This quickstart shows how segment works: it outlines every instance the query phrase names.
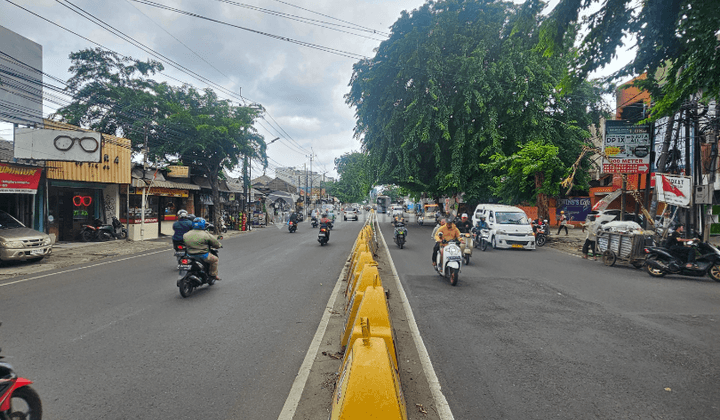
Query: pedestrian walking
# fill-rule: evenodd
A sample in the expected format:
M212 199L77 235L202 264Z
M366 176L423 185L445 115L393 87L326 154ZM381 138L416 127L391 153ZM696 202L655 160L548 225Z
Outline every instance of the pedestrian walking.
M558 236L563 228L565 229L566 237L568 234L567 221L567 217L564 212L565 211L561 211L560 217L558 223L559 221L559 227L557 233Z

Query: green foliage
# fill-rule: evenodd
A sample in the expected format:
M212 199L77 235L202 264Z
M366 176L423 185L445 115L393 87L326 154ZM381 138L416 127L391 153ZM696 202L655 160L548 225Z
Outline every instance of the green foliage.
M404 12L392 28L392 37L380 45L374 58L356 63L346 102L357 110L355 132L367 153L373 179L379 184L394 184L416 193L425 192L433 196L465 192L469 200L493 198L494 178L501 175L499 166L489 170L481 164L490 164L492 155L511 156L530 141L541 141L558 146L558 157L566 167L574 162L588 134L585 130L603 114L598 88L588 83L572 96L562 96L555 88L565 75L570 52L567 46L559 47L566 55L545 56L537 49L542 2L531 0L521 5L500 1L445 0L427 3L411 13Z
M339 180L331 185L328 191L329 194L336 197L342 202L346 203L359 202L366 198L372 186L372 181L369 174L368 166L367 155L359 152L346 153L340 157L335 159L335 168L339 175Z
M590 30L580 37L580 49L569 67L571 71L561 86L572 89L585 78L588 73L603 67L615 59L617 50L624 45L623 36L627 34L636 37L638 51L632 62L611 76L608 80L615 81L646 72L649 78L635 85L651 92L655 103L651 110L651 120L672 114L690 97L700 93L705 101L720 97L720 41L717 36L720 25L720 7L717 0L658 0L638 2L627 0L561 0L543 26L540 46L547 55L558 55L558 45L562 44L564 37L576 38L575 28L581 12L600 5L600 9L588 16L584 22Z
M560 181L568 170L558 156L559 150L557 146L541 142L531 141L523 146L520 150L508 157L496 154L491 157L492 163L482 166L486 169L496 170L504 175L494 177L495 185L491 188L495 194L501 198L501 202L509 204L535 200L538 193L550 196L556 196L560 191ZM544 179L540 187L536 189L536 177L540 173Z

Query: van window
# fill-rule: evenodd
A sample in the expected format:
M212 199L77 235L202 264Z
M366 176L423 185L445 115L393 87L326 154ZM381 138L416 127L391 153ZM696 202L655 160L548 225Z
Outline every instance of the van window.
M521 212L497 212L497 222L500 224L523 225L528 225L530 221L528 221L525 213Z
M491 211L490 210L488 217L488 221L490 222L494 222L494 213Z

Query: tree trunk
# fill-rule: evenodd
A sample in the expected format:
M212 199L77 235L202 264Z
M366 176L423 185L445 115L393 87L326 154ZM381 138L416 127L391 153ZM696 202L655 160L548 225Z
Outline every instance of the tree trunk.
M544 173L540 172L535 172L535 187L537 192L536 199L536 203L538 210L538 217L542 220L549 220L549 201L547 195L541 192L542 187L544 182Z

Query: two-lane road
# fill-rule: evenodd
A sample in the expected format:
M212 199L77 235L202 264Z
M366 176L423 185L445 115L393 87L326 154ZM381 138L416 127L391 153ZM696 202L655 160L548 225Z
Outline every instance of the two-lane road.
M474 251L470 266L462 266L459 286L453 287L435 274L431 266L431 226L418 226L410 216L408 241L403 250L394 245L389 215L379 217L383 233L445 394L456 419L715 419L720 418L720 368L717 360L720 340L720 284L707 279L701 280L680 277L652 278L642 271L620 267L606 267L600 262L584 260L546 247L534 251L502 250Z
M187 299L181 298L175 285L178 273L170 250L76 268L26 281L19 277L0 285L0 348L20 374L34 380L48 419L277 419L327 304L329 296L364 220L335 223L328 246L320 247L316 232L307 221L300 224L297 232L291 235L286 228L270 227L223 240L220 267L221 283L199 289Z

